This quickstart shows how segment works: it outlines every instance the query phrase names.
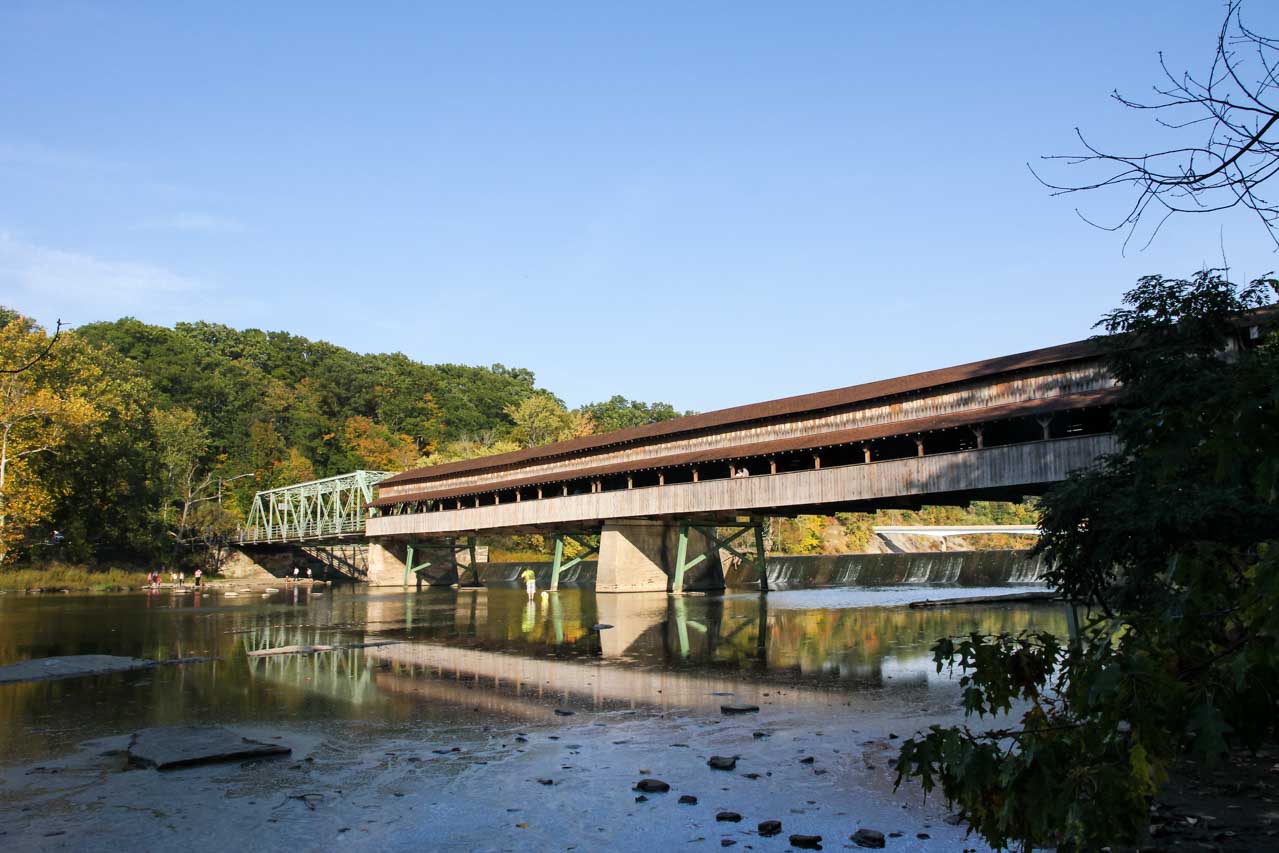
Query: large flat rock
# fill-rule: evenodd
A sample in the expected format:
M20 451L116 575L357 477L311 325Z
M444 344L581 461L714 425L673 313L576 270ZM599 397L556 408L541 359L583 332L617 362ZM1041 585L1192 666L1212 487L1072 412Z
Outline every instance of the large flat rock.
M291 754L291 747L253 740L219 726L192 726L149 729L135 733L128 748L129 763L139 766L166 770L212 763Z
M155 661L129 657L105 655L74 655L36 659L0 667L0 684L6 683L56 679L111 673L147 668L156 665Z

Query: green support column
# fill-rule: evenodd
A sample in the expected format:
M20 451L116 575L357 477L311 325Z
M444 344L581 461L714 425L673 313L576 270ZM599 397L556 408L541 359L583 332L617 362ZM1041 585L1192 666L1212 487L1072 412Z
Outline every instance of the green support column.
M759 580L759 584L761 592L768 592L768 583L766 563L766 557L762 524L756 521L754 525L755 538L758 566Z
M407 587L410 575L413 569L414 555L414 544L410 541L406 547L406 554L404 575L403 586Z
M564 545L562 533L556 533L554 541L554 554L552 570L550 582L550 591L554 592L558 590L559 581L563 558Z
M477 539L474 535L467 538L467 544L470 560L470 565L472 573L474 586L482 586L478 570L476 546Z
M688 540L689 524L685 522L680 524L676 566L671 588L673 593L682 593L686 563Z

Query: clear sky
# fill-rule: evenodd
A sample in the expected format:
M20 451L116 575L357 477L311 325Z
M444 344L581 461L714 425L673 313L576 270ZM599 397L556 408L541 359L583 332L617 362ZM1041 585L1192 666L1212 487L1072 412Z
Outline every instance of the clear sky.
M1227 255L1238 279L1279 267L1261 226L1243 216L1172 222L1147 250L1121 252L1121 237L1085 226L1073 210L1107 211L1101 200L1051 198L1025 168L1042 154L1071 152L1075 125L1116 148L1147 148L1160 139L1148 116L1132 116L1107 98L1111 88L1147 92L1162 48L1173 67L1204 67L1224 8L1211 0L1052 3L846 2L169 3L0 0L0 300L49 324L59 317L76 324L128 315L163 324L198 319L289 331L363 351L401 351L421 361L520 365L572 405L619 394L701 410L850 384L1078 339L1141 273L1188 274ZM1279 33L1279 8L1252 0L1244 12L1262 32Z

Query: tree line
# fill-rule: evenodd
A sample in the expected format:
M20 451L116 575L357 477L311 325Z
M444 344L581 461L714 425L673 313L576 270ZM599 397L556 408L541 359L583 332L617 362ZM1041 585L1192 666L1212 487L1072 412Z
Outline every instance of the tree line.
M683 415L667 403L645 403L620 396L572 409L536 382L533 372L519 367L419 363L402 354L363 354L301 336L199 322L163 327L127 318L49 334L31 319L5 307L0 314L0 565L55 559L91 564L112 561L140 563L190 552L192 544L227 535L244 517L256 491L358 469L395 470L496 453Z

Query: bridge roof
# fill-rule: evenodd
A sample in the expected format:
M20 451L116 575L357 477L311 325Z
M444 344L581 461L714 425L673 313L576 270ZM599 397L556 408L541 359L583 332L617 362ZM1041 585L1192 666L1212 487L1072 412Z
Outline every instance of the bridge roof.
M815 449L897 435L907 435L1034 414L1104 405L1115 401L1119 395L1118 389L1099 390L920 418L802 436L721 447L637 460L631 460L576 469L569 474L554 472L447 488L432 488L427 484L421 491L378 498L370 506L384 506L427 499L436 500L582 478L732 459L757 457L797 450Z
M486 457L414 469L386 478L380 486L401 485L515 467L533 461L573 455L613 446L638 443L680 434L830 409L952 384L1030 369L1094 358L1102 353L1099 343L1091 339L826 391L787 397L760 403L738 406ZM831 433L821 436L823 444L842 443L830 441ZM653 467L657 459L647 464L632 467ZM584 470L583 475L605 472ZM896 431L901 432L904 424L896 424ZM546 481L544 477L529 482ZM400 496L399 501L413 498Z

